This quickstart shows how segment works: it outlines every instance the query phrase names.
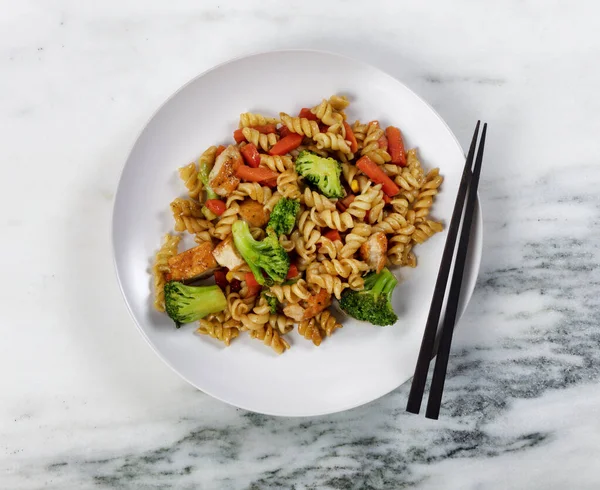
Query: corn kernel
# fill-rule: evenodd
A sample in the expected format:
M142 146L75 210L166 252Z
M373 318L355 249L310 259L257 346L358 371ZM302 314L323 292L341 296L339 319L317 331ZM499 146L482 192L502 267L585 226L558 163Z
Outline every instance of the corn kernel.
M353 179L350 185L352 191L354 192L358 192L359 190L359 185L357 180L355 179Z

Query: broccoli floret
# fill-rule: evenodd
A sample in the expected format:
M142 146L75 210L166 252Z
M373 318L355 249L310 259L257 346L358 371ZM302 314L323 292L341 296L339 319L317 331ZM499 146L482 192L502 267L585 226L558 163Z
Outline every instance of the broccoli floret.
M290 264L290 259L286 251L280 244L277 236L271 230L262 241L256 241L251 235L248 224L245 221L239 220L232 225L232 233L235 246L252 271L258 283L270 285L274 282L280 282L284 281L287 275ZM267 279L263 274L263 272L267 274Z
M267 227L273 230L276 235L278 236L282 234L289 234L294 227L297 215L300 209L300 202L296 200L290 199L284 197L277 202L271 214Z
M343 198L345 193L340 180L341 166L335 159L322 157L304 149L298 156L295 163L297 172L307 180L307 182L319 189L322 194L329 198Z
M227 306L227 301L225 296L221 290L217 285L205 286L189 286L176 281L170 281L164 285L165 303L165 308L168 315L175 323L178 329L182 324L194 322L212 313L216 313L224 310Z
M270 311L273 314L277 314L279 305L279 301L276 297L269 294L264 294L263 292L263 295L268 305L269 305Z
M364 280L364 290L360 291L356 291L347 289L343 292L340 303L340 307L351 316L359 320L370 322L374 325L384 326L394 324L398 318L393 309L391 303L391 297L393 290L398 282L394 275L385 267L380 273L372 273L366 276Z
M212 189L209 184L209 174L212 169L208 162L202 159L200 160L199 167L199 172L198 177L202 182L205 190L207 194L207 199L218 199L219 197Z

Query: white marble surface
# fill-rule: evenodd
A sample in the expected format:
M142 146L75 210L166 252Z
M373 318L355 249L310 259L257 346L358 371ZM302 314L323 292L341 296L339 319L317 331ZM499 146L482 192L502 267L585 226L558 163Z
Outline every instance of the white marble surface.
M215 488L376 489L383 488L456 489L600 489L600 379L599 164L600 8L596 2L508 1L504 2L382 1L279 2L112 1L99 2L2 0L0 4L0 139L3 159L0 186L1 262L4 280L0 284L0 488ZM468 141L475 119L483 117L491 124L481 192L485 226L484 259L476 293L457 334L440 422L405 414L406 386L367 406L337 415L307 419L273 418L237 410L199 393L174 374L151 352L130 321L115 282L109 244L111 208L118 177L130 145L150 115L167 96L193 76L219 62L250 52L283 47L323 48L364 59L391 72L432 103L463 142Z

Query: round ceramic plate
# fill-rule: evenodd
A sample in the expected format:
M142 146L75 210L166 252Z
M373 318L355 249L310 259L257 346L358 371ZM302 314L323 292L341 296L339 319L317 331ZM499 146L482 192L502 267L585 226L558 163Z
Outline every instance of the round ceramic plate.
M279 357L261 342L243 334L226 347L210 338L193 334L196 325L188 325L177 330L167 316L153 310L150 265L165 233L172 231L173 223L168 204L176 197L185 195L185 190L177 175L177 168L196 159L207 146L230 143L241 112L251 111L276 116L281 110L295 115L302 107L314 105L332 94L346 94L350 99L349 120L379 120L383 126L392 124L401 128L407 148L417 147L425 169L439 167L445 179L432 211L432 216L449 224L464 162L463 150L446 124L431 107L400 82L377 68L355 60L329 53L310 51L280 51L264 53L234 60L216 67L191 81L170 98L151 119L137 140L125 165L116 196L113 219L113 246L118 279L127 305L141 333L159 356L187 381L199 389L229 404L256 412L288 416L306 416L337 412L367 403L394 389L412 377L447 232L439 233L422 245L415 247L419 267L393 270L400 281L392 299L399 319L396 325L382 328L345 318L344 327L317 347L294 332L287 335L292 348ZM480 261L482 241L481 213L477 213L462 294L461 314L473 291Z

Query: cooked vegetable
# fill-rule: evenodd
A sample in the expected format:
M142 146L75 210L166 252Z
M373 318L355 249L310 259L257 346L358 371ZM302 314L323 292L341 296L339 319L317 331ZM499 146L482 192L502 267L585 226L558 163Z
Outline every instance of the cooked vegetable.
M256 280L253 273L251 272L247 272L245 275L245 280L247 285L251 287L260 286L258 282Z
M266 134L277 133L277 129L275 124L267 124L263 125L260 125L252 126L253 129L255 129L261 133Z
M279 303L276 297L268 294L264 294L264 297L268 304L270 309L271 314L277 314L278 312Z
M291 151L299 146L303 140L303 136L295 133L290 133L290 134L280 139L269 151L269 155L283 155Z
M316 115L312 113L310 108L302 108L300 112L298 117L303 118L305 118L314 121L318 121L318 119Z
M311 184L317 188L328 198L340 198L344 197L344 190L340 181L341 167L340 163L334 159L329 157L322 157L304 149L298 156L296 160L296 171L301 175Z
M242 128L238 129L236 129L233 134L234 139L236 142L238 144L243 142L246 141L244 134L243 136Z
M217 195L209 185L209 175L212 168L205 160L201 160L199 164L199 173L198 177L202 182L205 190L207 194L207 199L215 199L219 197Z
M299 201L283 197L276 204L271 214L267 227L273 230L274 233L278 236L282 234L289 234L293 230L300 207Z
M225 270L219 269L214 272L214 276L216 285L220 287L220 289L225 290L228 284L228 282L226 278L226 274Z
M216 157L217 157L226 150L226 147L223 145L219 145L216 152Z
M182 324L194 322L212 313L216 313L224 310L227 306L227 301L225 296L218 285L204 286L188 286L176 281L170 281L164 285L165 301L165 309L169 317L174 321L178 329Z
M388 151L391 157L391 163L396 164L402 166L407 166L406 157L403 140L401 132L397 127L390 126L386 128L386 134L388 141Z
M225 212L226 208L226 203L223 201L219 199L208 199L205 204L208 209L215 214L215 215L220 216Z
M246 181L253 182L265 183L273 179L276 180L278 175L277 173L267 168L262 167L254 168L244 165L240 165L237 169L236 174L239 178Z
M253 143L250 143L241 148L241 153L244 159L249 166L255 168L259 166L261 159L260 155L257 148Z
M261 241L255 240L251 235L248 224L244 221L238 220L232 226L232 233L235 245L238 251L242 256L250 268L258 284L262 285L267 283L269 285L275 282L284 282L290 265L290 259L287 253L280 243L277 236L271 232ZM268 277L263 276L264 272Z
M336 240L340 241L342 240L340 234L338 230L330 230L322 235L332 241L336 241Z
M380 273L372 273L366 276L364 282L364 290L358 291L347 289L343 292L340 303L340 307L351 316L359 320L370 322L375 325L384 326L393 324L399 319L391 306L391 297L393 290L398 282L394 275L385 267Z
M349 141L351 143L350 148L353 153L355 153L358 149L358 143L352 129L348 123L344 121L343 125L344 125L346 131L346 135L345 140Z
M386 175L384 171L367 156L365 155L358 160L356 166L372 180L376 184L382 184L382 189L384 193L391 197L395 196L400 192L400 188Z
M286 278L286 280L290 280L296 278L298 275L299 277L299 271L297 265L292 263L289 268L288 271Z

